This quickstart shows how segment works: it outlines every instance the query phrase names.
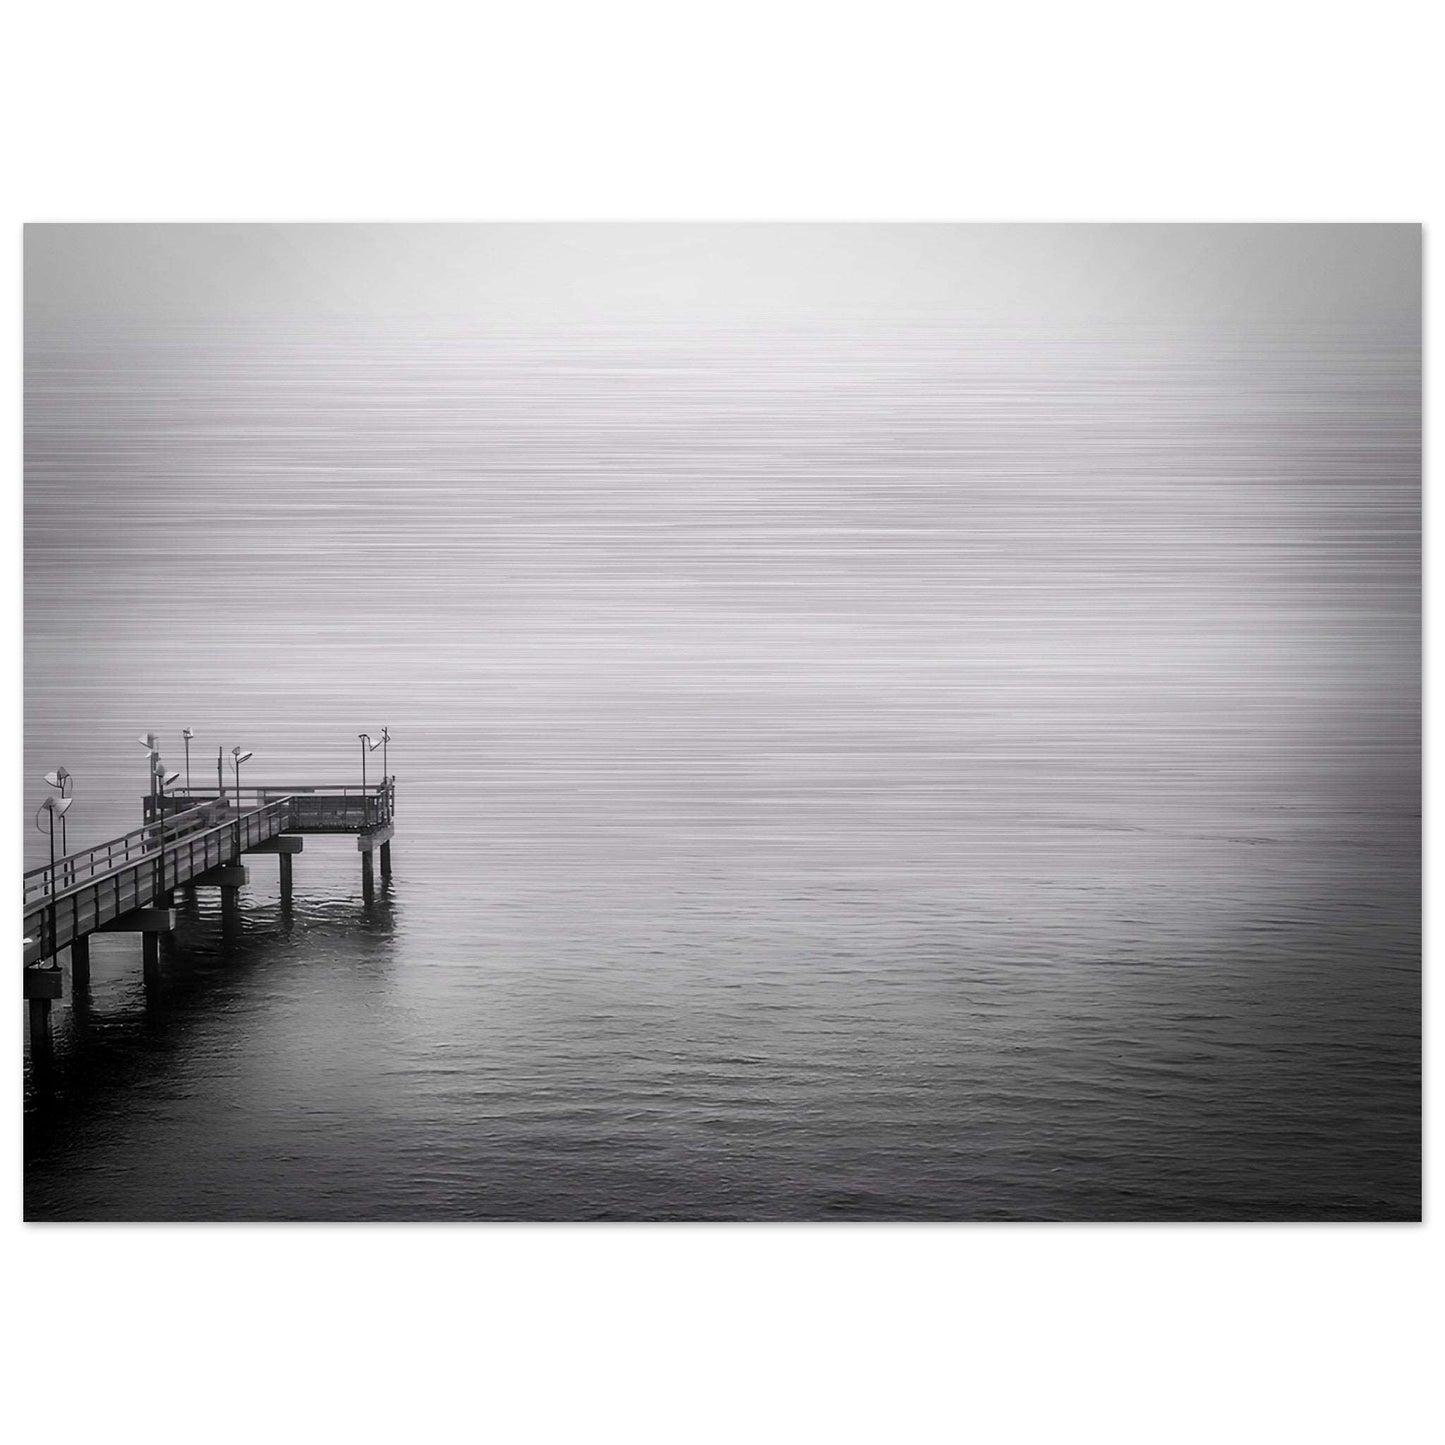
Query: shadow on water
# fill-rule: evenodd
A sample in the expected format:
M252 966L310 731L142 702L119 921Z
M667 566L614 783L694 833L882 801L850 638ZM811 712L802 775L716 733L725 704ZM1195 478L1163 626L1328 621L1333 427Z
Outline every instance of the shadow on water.
M202 902L192 890L176 894L177 927L161 944L160 977L149 985L144 980L138 939L127 963L91 970L91 978L76 988L72 970L67 966L65 1007L57 1007L52 1020L53 1046L51 1067L37 1072L26 1049L24 1091L24 1158L27 1169L64 1148L99 1115L126 1108L126 1095L151 1091L175 1081L202 1030L215 1026L218 1016L244 1010L248 996L264 990L268 972L307 963L318 955L344 956L351 965L364 961L367 972L390 967L397 908L391 880L385 879L366 897L320 897L283 907L278 901L253 905L228 920L217 903Z

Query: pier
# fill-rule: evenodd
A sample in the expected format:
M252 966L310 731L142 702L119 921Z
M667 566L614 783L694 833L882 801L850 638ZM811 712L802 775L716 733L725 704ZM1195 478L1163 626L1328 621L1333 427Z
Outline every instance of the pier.
M50 1009L62 994L59 952L69 949L73 989L88 985L91 937L97 933L139 933L146 984L159 980L159 939L176 927L175 888L219 888L223 921L235 921L241 890L249 880L248 855L277 856L283 911L291 906L294 861L307 834L352 834L361 857L363 897L372 900L377 864L384 879L390 876L396 780L388 778L372 786L294 786L257 785L220 792L185 788L143 799L143 826L131 832L59 858L24 874L24 994L28 1003L32 1064L43 1069L50 1059Z

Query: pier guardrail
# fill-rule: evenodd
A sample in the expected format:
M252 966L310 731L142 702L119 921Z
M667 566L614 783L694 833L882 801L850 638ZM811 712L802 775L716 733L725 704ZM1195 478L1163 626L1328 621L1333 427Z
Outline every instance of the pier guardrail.
M112 872L118 867L143 858L155 858L162 830L158 824L151 822L126 834L69 854L56 860L53 873L49 862L23 874L24 902L27 907L34 899L45 898ZM219 816L214 801L193 804L166 816L164 835L167 845L205 827Z
M124 859L105 871L27 901L24 910L25 935L34 941L25 949L25 960L54 954L69 943L217 867L239 860L242 853L287 830L291 820L291 798L285 796L248 812L234 813L223 821L177 833L157 823L139 831L151 837L151 846ZM63 880L62 860L56 860L54 883ZM86 852L99 856L105 844Z
M296 785L258 784L229 789L225 796L232 807L240 799L242 808L260 806L279 797L289 797L295 805L293 827L301 832L357 832L385 826L393 821L396 781L388 779L364 788L356 784L320 785ZM214 789L176 789L166 801L178 800L187 804L199 801L219 802L221 795Z
M144 799L144 826L28 871L24 876L24 924L28 940L25 961L53 954L73 941L219 866L238 861L245 852L284 832L343 833L388 837L394 811L395 781L389 778L364 788L354 784L280 786L268 783L230 789L224 796L216 789L176 789L158 803Z

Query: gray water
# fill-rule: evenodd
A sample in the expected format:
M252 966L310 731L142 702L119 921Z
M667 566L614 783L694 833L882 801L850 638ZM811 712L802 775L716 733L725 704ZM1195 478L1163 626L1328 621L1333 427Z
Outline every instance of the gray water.
M57 762L76 774L72 846L136 827L147 764L134 735L154 728L175 768L190 724L195 781L214 777L217 746L253 749L246 782L359 781L358 731L390 726L399 805L394 878L366 907L353 840L308 838L285 919L272 860L255 857L240 935L224 938L212 904L187 911L148 998L134 939L97 940L89 995L57 1007L54 1092L27 1083L25 1211L31 1219L933 1219L1416 1218L1420 1212L1419 355L1416 337L1353 329L871 327L799 330L540 329L505 333L377 324L30 328L26 372L26 864L45 856L30 820Z

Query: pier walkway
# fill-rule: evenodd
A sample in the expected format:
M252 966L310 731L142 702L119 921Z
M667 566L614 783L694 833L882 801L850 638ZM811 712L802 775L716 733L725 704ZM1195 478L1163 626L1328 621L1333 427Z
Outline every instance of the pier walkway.
M73 988L88 981L90 937L97 932L141 933L146 982L152 982L159 971L159 936L174 929L173 890L179 887L216 887L221 890L223 919L233 916L249 872L242 860L249 854L276 854L279 858L282 907L291 906L292 857L301 851L305 834L354 834L361 854L363 893L369 899L374 889L373 854L378 854L382 876L389 877L396 780L389 778L371 787L254 785L220 795L215 791L181 789L160 800L143 799L143 827L58 859L24 874L24 993L30 1004L32 1058L49 1052L49 1003L61 995L61 972L55 956L69 948Z

